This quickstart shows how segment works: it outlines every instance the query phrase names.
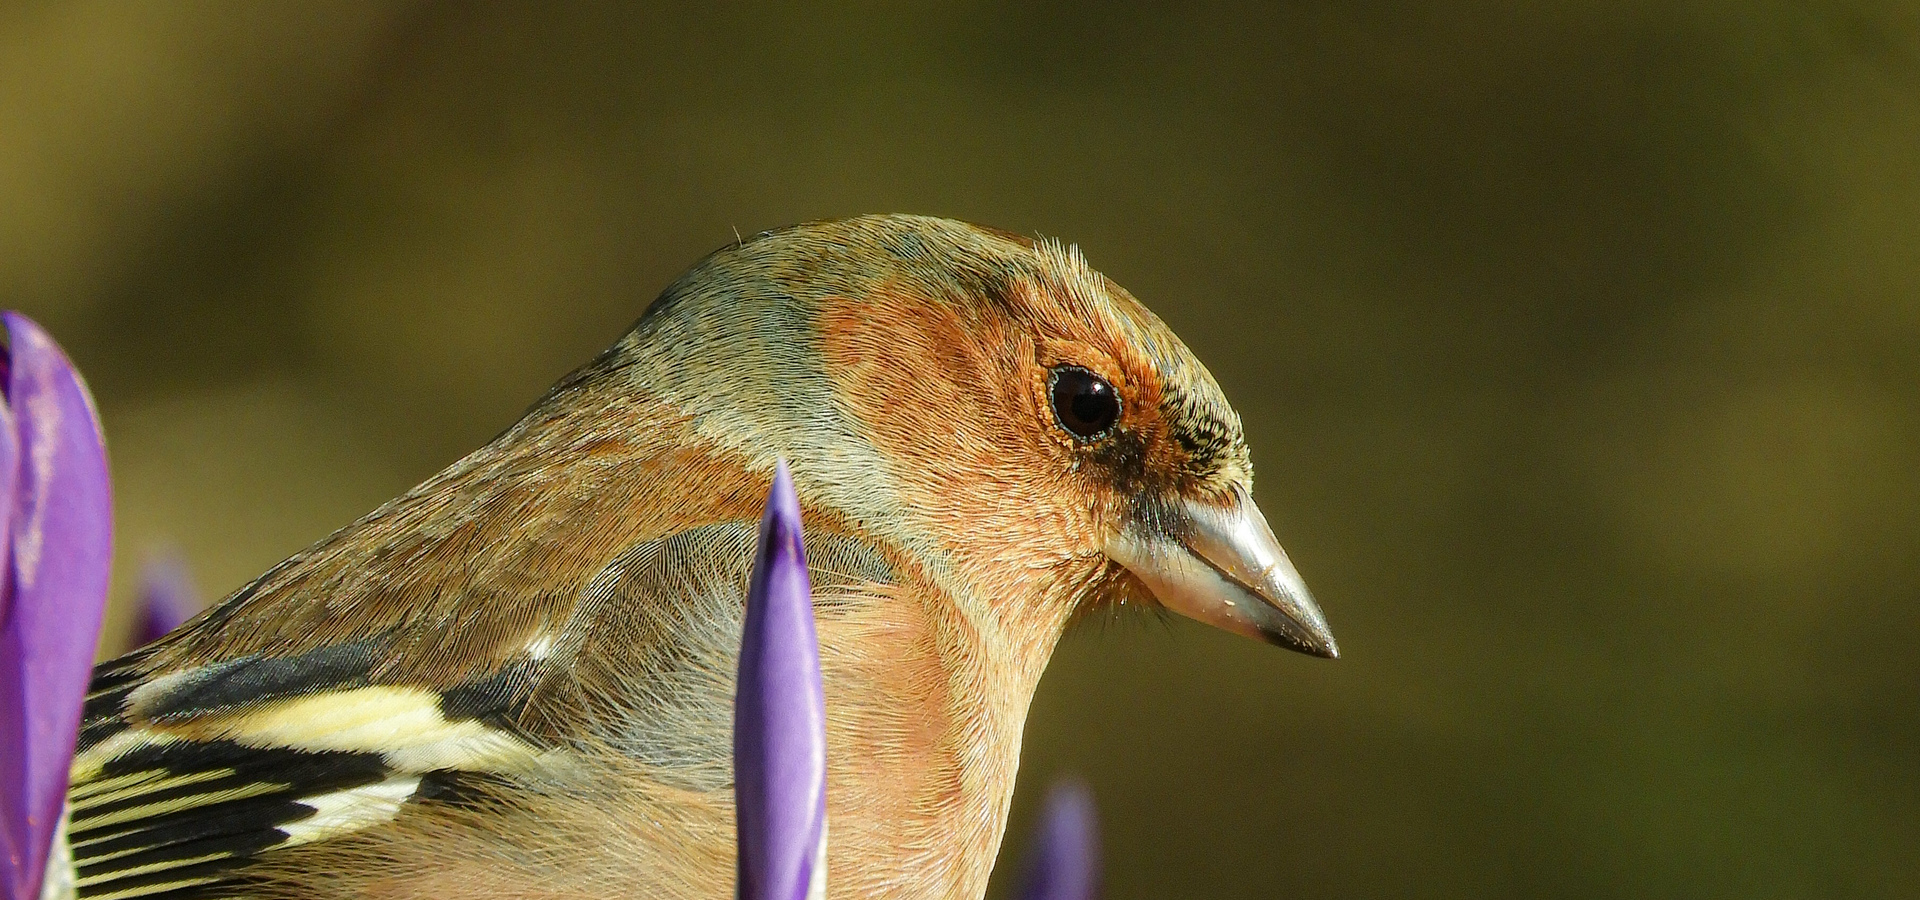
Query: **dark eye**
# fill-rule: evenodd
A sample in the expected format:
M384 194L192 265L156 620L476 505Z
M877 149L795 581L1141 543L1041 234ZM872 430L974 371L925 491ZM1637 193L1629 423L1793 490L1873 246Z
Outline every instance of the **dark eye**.
M1120 398L1111 384L1089 370L1074 366L1060 366L1051 371L1049 394L1059 425L1079 438L1086 439L1097 437L1111 428L1120 415Z

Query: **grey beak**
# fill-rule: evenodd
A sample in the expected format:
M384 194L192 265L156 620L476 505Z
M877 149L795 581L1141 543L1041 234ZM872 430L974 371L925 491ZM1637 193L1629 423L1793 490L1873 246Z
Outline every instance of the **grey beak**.
M1318 657L1337 658L1337 647L1323 615L1256 505L1243 490L1236 489L1226 503L1151 499L1138 503L1131 520L1109 544L1107 555L1141 580L1164 606L1207 624Z

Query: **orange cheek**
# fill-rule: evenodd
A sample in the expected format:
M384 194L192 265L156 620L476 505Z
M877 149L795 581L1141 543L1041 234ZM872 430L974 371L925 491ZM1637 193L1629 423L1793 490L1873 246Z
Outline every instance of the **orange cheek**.
M1072 473L1070 451L1057 439L1035 386L1044 379L1031 339L1003 319L966 320L944 304L896 296L883 289L863 299L828 301L821 312L822 350L840 396L865 427L872 443L897 464L894 474L917 514L983 589L982 594L1032 600L1024 589L1062 548L1092 546L1093 516L1081 478Z

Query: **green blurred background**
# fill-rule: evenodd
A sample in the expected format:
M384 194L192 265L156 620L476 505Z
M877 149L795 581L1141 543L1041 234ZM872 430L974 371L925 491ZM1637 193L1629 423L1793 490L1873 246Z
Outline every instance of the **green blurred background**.
M379 3L12 3L0 19L0 297L48 325L93 381L111 443L120 509L119 599L146 555L180 547L208 593L219 595L480 444L554 380L615 338L675 274L737 232L870 211L932 212L1070 240L1167 319L1206 360L1247 419L1264 507L1324 604L1346 658L1317 662L1183 623L1110 626L1069 638L1036 699L1007 860L1017 859L1042 785L1078 771L1103 805L1110 897L1892 897L1920 895L1920 376L1920 9L1903 2L1320 2L1287 6L974 3L677 12L622 6Z

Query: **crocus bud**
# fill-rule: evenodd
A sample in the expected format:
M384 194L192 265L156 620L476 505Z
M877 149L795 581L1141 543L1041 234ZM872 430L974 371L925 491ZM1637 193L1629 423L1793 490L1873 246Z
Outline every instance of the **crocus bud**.
M779 464L758 535L758 546L747 594L734 717L734 765L738 847L737 896L743 900L799 900L824 897L826 825L824 703L809 581L802 539L798 501L785 462Z
M183 560L176 555L167 554L153 556L142 568L138 615L133 646L143 646L157 640L181 625L197 613L200 607L199 595L193 585Z
M1090 792L1076 781L1055 785L1048 796L1019 897L1023 900L1095 900L1099 893L1099 851L1096 815Z
M0 854L0 894L7 900L37 900L64 805L69 769L105 606L111 548L111 510L107 467L98 419L85 384L57 345L33 321L15 312L0 313L10 340L4 360L4 404L0 404Z

